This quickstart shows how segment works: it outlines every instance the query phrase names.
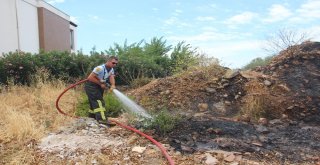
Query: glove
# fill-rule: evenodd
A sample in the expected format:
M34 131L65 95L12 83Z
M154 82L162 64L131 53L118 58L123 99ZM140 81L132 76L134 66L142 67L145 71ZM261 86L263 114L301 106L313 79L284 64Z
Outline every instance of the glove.
M116 88L115 85L111 85L110 90L109 88L109 92L112 92L114 88L115 89Z

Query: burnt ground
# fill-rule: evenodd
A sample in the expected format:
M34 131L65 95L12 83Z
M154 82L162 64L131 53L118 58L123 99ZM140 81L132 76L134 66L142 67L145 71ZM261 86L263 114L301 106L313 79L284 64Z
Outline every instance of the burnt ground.
M186 155L201 151L209 151L220 150L239 153L246 158L268 163L287 164L294 163L298 164L302 163L315 164L320 162L320 91L320 42L306 42L283 51L268 65L264 67L259 67L251 71L236 71L216 65L205 68L194 69L179 75L162 79L158 79L138 89L128 92L128 94L134 96L137 102L150 111L157 111L166 109L173 114L178 114L182 116L182 120L177 124L174 130L165 135L156 131L153 136L165 143L169 144ZM264 112L260 114L261 119L246 113L246 108Z
M246 158L258 161L265 160L263 161L271 162L276 160L281 163L300 163L305 162L314 163L315 161L319 161L320 147L320 128L315 126L308 126L302 123L277 120L271 120L271 124L265 126L249 123L230 121L217 118L212 118L208 120L189 119L190 120L179 123L176 129L165 137L170 140L170 144L183 153L187 154L191 154L196 151L222 150L232 152L237 152L243 154Z

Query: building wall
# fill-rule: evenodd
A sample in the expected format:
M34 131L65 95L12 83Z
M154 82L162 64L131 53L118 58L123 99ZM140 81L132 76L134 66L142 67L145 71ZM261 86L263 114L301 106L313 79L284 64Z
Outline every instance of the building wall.
M76 25L75 26L70 23L70 16L50 5L42 0L0 0L0 56L4 53L19 50L34 53L38 53L40 49L47 51L55 50L62 51L74 51L76 47L76 38L74 40L73 50L71 50L71 38L70 32L72 28L74 33L74 37L76 37Z
M1 22L0 29L0 55L2 55L2 53L6 53L10 51L14 51L19 47L18 42L18 41L17 20L15 0L1 0L0 3L0 18Z
M25 52L38 53L39 51L39 36L38 23L37 4L35 0L17 0L17 6L18 24L18 28L20 44L20 50L24 51Z
M40 49L46 51L58 50L65 51L70 51L70 22L57 15L46 9L42 7L40 7L39 9L38 7L39 27L40 45Z

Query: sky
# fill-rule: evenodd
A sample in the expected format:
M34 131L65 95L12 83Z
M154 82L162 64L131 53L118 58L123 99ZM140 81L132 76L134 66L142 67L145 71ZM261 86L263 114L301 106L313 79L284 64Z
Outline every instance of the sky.
M98 52L107 50L116 43L123 45L126 40L128 44L138 43L142 40L149 42L153 37L162 38L170 45L174 46L183 41L208 57L214 57L218 59L222 65L232 68L240 68L247 64L253 59L258 57L262 58L272 54L264 49L271 45L268 41L271 37L284 30L292 32L298 36L304 35L314 41L320 41L320 0L45 0L50 4L69 15L72 21L78 25L77 30L77 50L81 50L88 55L94 46Z

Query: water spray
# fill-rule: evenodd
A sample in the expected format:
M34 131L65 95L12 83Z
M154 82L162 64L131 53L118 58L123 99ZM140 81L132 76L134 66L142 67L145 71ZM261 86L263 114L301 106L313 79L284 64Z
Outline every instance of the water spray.
M145 118L149 119L153 119L154 118L143 109L145 108L143 108L137 104L128 97L122 93L118 90L116 89L114 89L112 90L115 95L122 103L125 107L134 113Z

